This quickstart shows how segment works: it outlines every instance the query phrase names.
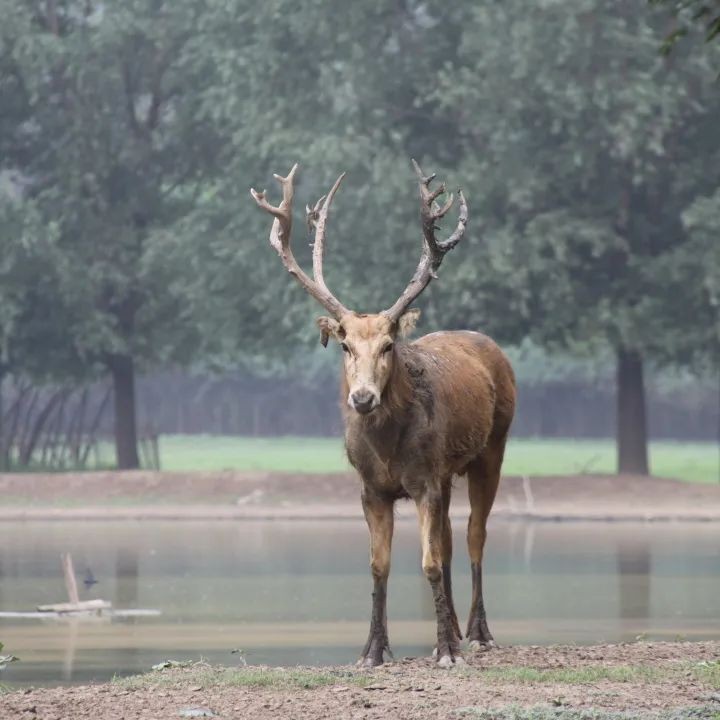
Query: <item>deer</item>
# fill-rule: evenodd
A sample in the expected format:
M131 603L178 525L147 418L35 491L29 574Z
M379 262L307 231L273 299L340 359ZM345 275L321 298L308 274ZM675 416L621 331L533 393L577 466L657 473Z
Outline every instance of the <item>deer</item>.
M464 662L461 647L462 636L453 601L451 577L452 536L449 510L454 477L466 476L470 506L467 537L472 583L471 607L466 632L470 652L481 652L497 646L488 626L483 598L482 566L487 520L497 492L506 443L515 410L516 393L514 373L509 361L497 344L484 334L467 330L434 332L409 343L407 339L419 319L419 310L409 307L436 276L445 255L464 238L469 208L460 189L457 227L446 240L437 240L438 225L454 204L453 194L447 194L445 183L431 189L435 174L425 176L416 161L412 161L419 183L423 246L418 266L406 288L391 307L376 314L350 311L327 289L323 267L326 229L331 203L346 173L341 174L328 193L306 209L307 229L315 232L312 253L312 279L298 264L291 249L292 210L297 163L286 176L274 175L282 189L282 200L276 207L270 204L264 191L249 190L257 205L273 217L269 240L289 274L330 314L316 319L323 347L332 338L342 348L341 401L347 458L360 476L362 508L370 534L370 568L373 584L370 629L358 663L366 668L382 665L391 654L387 626L387 594L396 501L406 498L415 503L419 524L423 572L431 588L434 604L437 635L433 656L443 669Z

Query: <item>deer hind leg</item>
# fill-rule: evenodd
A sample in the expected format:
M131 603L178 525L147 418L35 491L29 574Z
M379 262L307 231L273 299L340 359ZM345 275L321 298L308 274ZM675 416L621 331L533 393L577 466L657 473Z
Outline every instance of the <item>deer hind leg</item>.
M451 564L453 548L452 541L452 530L449 515L449 511L452 487L451 482L447 482L444 486L442 491L443 509L442 556L442 569L443 585L453 626L455 631L458 645L462 639L462 635L454 606L452 590L451 569Z
M387 581L389 576L391 547L394 523L393 502L364 489L362 496L362 505L370 533L370 566L373 579L372 610L369 636L358 663L369 668L383 664L385 651L390 652L387 625L386 601L387 597Z
M443 499L442 493L434 490L427 490L416 502L420 527L422 550L422 565L423 571L431 586L435 608L437 624L437 636L436 655L438 664L444 667L452 666L460 657L458 635L453 618L454 611L446 593L446 583L443 576L443 542L445 530ZM449 588L449 577L447 584Z
M471 564L472 594L470 614L466 633L471 650L486 650L496 646L494 639L488 627L483 597L482 578L482 564L486 535L486 524L498 487L506 440L506 435L499 439L491 439L481 455L468 466L468 487L471 509L467 537L468 547Z

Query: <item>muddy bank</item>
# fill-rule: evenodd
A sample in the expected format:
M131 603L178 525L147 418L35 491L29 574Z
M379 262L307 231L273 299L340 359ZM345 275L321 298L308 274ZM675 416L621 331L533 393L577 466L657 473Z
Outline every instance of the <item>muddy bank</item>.
M442 671L429 659L401 659L370 671L347 666L328 668L267 668L253 667L219 668L198 663L191 666L161 670L100 685L15 691L0 696L0 717L45 720L65 720L69 718L121 719L199 717L201 710L221 718L298 718L394 718L412 720L437 717L516 719L572 718L615 719L620 711L628 718L714 719L720 714L720 642L690 643L638 643L614 645L501 648L490 653L468 656L466 664Z
M200 518L313 519L362 518L359 500L359 481L352 473L330 474L295 474L233 471L176 473L136 471L62 474L0 474L0 520L43 519L185 519ZM720 521L720 485L691 484L667 479L608 475L584 475L555 477L503 478L493 512L496 518L532 518L542 520L681 520ZM451 512L457 516L467 516L467 497L464 479L457 479ZM397 503L399 517L415 517L410 503Z

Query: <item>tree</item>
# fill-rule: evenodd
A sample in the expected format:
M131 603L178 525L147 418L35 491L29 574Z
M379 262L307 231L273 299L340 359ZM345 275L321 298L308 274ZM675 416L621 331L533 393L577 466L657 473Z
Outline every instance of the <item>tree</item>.
M488 276L483 271L461 272L449 280L456 298L454 310L488 324L504 324L521 332L525 317L531 338L549 348L565 348L591 354L608 345L616 356L618 408L617 417L618 467L621 472L648 473L643 371L645 362L686 364L694 356L713 357L710 341L688 347L687 325L693 326L696 341L717 323L717 305L710 288L693 280L705 270L681 221L683 210L720 185L720 145L714 127L719 106L707 59L693 56L666 62L655 51L657 31L645 13L616 0L585 0L572 7L545 4L529 10L525 3L513 2L477 7L464 26L458 61L446 67L427 92L440 100L440 112L455 119L459 173L486 197L479 214L484 219L498 314L494 320L481 316L491 305L480 303L473 309L472 286L482 287ZM449 286L447 273L437 301Z
M0 32L4 87L11 89L19 121L10 128L4 164L23 178L24 193L38 213L42 225L56 236L54 256L58 295L70 317L64 327L88 375L100 366L111 374L114 386L117 463L122 468L138 467L134 380L138 363L188 359L197 330L183 312L183 294L156 250L164 233L187 214L223 152L221 141L209 119L204 88L213 84L214 70L202 48L211 42L198 23L203 5L191 0L170 3L139 0L109 5L66 0L51 0L46 4L2 2L0 10L7 21Z

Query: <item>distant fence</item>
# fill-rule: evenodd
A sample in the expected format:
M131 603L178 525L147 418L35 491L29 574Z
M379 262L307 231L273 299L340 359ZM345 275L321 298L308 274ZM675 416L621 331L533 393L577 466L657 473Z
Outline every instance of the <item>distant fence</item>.
M0 399L0 470L41 468L65 469L83 467L95 460L98 429L108 407L110 399L109 388L92 387L76 388L68 386L37 386L24 378L5 378Z
M5 378L0 396L0 471L41 469L48 470L70 470L74 469L112 467L115 463L112 448L112 389L107 383L78 388L70 386L36 386L24 378ZM152 425L142 425L138 440L142 466L149 469L160 469L160 458L157 432Z
M211 434L257 436L293 435L308 436L331 436L342 434L338 380L333 376L320 378L311 385L284 380L261 379L233 373L216 377L207 377L176 373L163 373L144 378L138 384L138 405L141 427L151 425L161 434ZM615 392L611 383L556 382L520 384L518 410L512 433L518 437L563 437L596 438L613 437L615 429ZM720 421L720 390L710 383L690 382L675 390L665 390L649 382L648 387L648 417L651 436L658 439L696 440L717 440Z
M259 378L237 372L210 377L179 372L164 372L141 378L136 385L141 460L144 467L159 468L158 434L211 434L257 436L296 435L306 436L337 436L342 432L337 379L332 375L314 380L312 384L295 381ZM112 464L112 454L107 452L113 428L112 392L107 382L81 388L61 386L38 387L23 379L5 378L0 395L0 468L43 468L66 469ZM613 383L565 382L554 381L542 383L519 383L519 406L512 434L517 437L563 437L594 438L613 437L615 425L614 410L615 400ZM720 389L712 383L688 381L673 391L648 382L648 413L650 436L659 439L696 440L717 440L720 426Z

